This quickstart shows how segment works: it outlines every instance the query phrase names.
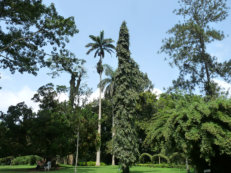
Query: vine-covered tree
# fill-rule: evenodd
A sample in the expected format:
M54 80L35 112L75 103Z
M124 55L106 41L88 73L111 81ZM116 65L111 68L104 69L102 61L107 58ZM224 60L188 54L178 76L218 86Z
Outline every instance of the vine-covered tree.
M100 83L101 85L102 75L103 69L102 60L104 57L106 52L110 54L114 52L113 51L115 48L113 44L111 43L115 42L110 38L106 39L104 37L104 31L100 31L100 36L95 36L91 35L89 36L93 42L86 45L87 48L91 48L87 51L87 54L89 54L93 51L95 51L94 57L99 56L100 58L98 63L97 64L97 71L100 77ZM101 94L101 86L99 86L99 107L98 126L98 133L97 137L99 142L98 142L97 146L96 161L96 166L100 166L100 151L101 133Z
M220 22L226 19L228 12L228 8L226 4L226 0L179 0L180 8L175 11L176 15L180 15L184 18L183 22L177 24L171 29L168 32L171 36L163 41L164 43L160 50L170 56L170 65L178 67L180 73L178 79L173 81L173 87L186 90L191 92L199 87L207 96L212 96L217 95L217 84L212 80L216 77L224 77L228 78L227 74L230 74L230 67L230 63L225 62L223 63L218 61L217 57L213 56L207 52L206 47L211 42L224 39L224 34L220 31L213 28L212 24Z
M113 99L115 120L115 130L114 147L114 152L115 156L119 159L122 169L123 173L129 173L129 168L137 159L138 153L139 153L138 149L138 145L137 136L135 129L135 117L136 113L135 109L136 105L136 100L138 95L138 91L140 88L139 77L138 77L140 73L137 65L134 61L130 56L129 45L129 35L127 27L125 22L123 22L120 28L119 37L116 48L118 60L118 67L115 78L115 94Z
M15 1L9 0L0 0L0 7L1 11L0 16L0 25L1 23L0 32L0 68L6 69L7 67L13 74L16 70L21 73L26 72L31 73L35 75L39 68L47 65L46 62L46 57L55 55L59 54L59 47L63 49L68 42L68 37L73 35L78 32L73 17L65 18L59 15L56 10L54 4L47 6L42 3L42 0L19 0ZM46 45L50 45L50 51L45 50Z

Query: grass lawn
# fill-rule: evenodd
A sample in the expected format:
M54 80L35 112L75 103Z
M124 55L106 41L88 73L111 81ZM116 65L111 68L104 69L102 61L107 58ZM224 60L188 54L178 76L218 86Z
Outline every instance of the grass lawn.
M158 168L140 167L132 167L131 169L131 173L186 173L186 171L175 168ZM120 173L117 166L111 166L93 167L88 167L84 166L86 167L78 167L78 173ZM45 172L43 171L36 171L34 166L22 165L24 166L0 166L0 172L3 173L30 173ZM67 173L74 173L74 168L72 167L64 167L59 170L52 170L48 172Z

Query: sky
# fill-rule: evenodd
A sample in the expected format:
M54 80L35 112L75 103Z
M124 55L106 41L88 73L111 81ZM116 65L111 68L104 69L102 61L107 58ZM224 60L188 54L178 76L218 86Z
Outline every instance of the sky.
M79 33L72 37L67 47L79 58L87 60L85 66L87 73L87 78L84 80L93 91L92 99L97 97L97 85L99 81L99 76L96 71L96 64L99 58L93 58L94 54L86 55L87 49L85 45L91 41L88 35L99 35L100 31L104 30L105 38L112 38L116 43L118 39L120 25L126 20L130 36L130 49L132 58L138 63L141 71L147 73L155 88L155 91L162 92L172 84L172 80L177 78L178 72L176 68L171 68L165 58L167 55L158 53L162 44L162 40L168 37L167 31L177 24L180 18L173 13L173 10L179 7L178 0L79 0L44 0L43 2L48 5L54 3L59 14L65 17L74 16ZM63 73L60 77L53 79L48 74L50 69L42 68L36 76L25 74L16 73L12 75L9 71L0 69L1 78L0 81L1 90L0 91L0 110L5 112L10 105L14 105L24 100L30 106L37 110L38 106L30 100L38 88L41 86L51 82L57 85L69 85L70 75ZM221 61L231 58L231 13L225 21L213 25L213 27L223 31L227 37L222 41L217 41L207 46L207 51L216 57ZM111 65L115 69L117 66L117 59L115 54L110 55L106 54L103 63ZM219 84L228 88L231 86L220 79L215 79ZM228 7L231 7L231 0L227 0ZM62 96L63 100L67 96Z

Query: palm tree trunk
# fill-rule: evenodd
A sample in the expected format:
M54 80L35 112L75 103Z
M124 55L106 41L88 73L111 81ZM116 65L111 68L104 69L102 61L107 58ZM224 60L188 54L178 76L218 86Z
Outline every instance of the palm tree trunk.
M76 147L76 152L75 165L75 173L77 173L77 169L78 159L78 154L79 140L79 128L78 130L77 136Z
M114 150L114 141L113 143L114 139L113 139L115 135L114 122L114 112L112 112L112 165L115 165L115 161Z
M100 141L97 142L100 142L97 147L96 162L96 166L100 166L100 151L101 143L100 145L101 141L101 84L102 76L102 72L98 75L100 75L100 80L99 95L99 109L98 124L98 133L97 137L98 137Z

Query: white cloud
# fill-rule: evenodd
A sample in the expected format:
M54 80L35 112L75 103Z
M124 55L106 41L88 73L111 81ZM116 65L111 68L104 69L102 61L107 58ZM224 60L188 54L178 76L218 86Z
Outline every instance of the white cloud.
M88 99L88 103L95 101L93 100L98 100L99 98L99 88L97 88L90 96ZM103 95L105 94L101 93L101 98L103 98Z
M162 94L163 93L160 89L156 88L155 87L152 91L152 93L157 95L157 97L159 97L161 93Z
M58 100L61 102L68 101L69 99L68 94L66 93L62 93L58 95Z
M0 75L0 80L10 80L11 79L9 75L5 75L7 74L1 72Z
M215 82L225 91L226 91L230 92L231 88L231 84L226 82L222 80L216 79L214 79L214 83Z
M88 100L88 103L95 101L93 100L98 100L99 98L99 89L97 88L90 96ZM152 93L157 95L157 97L159 97L161 93L162 94L163 93L160 89L156 88L155 88L151 91ZM102 91L101 96L101 98L104 98L104 94Z
M229 46L229 44L231 40L230 38L225 39L221 44L221 42L217 42L212 44L208 46L208 50L211 54L211 55L216 57L219 59L217 60L221 62L228 59L229 57L230 59L231 50Z
M38 111L39 107L37 103L33 102L31 99L35 93L35 91L31 90L29 87L25 86L22 89L17 92L13 92L5 89L0 90L0 110L4 112L7 112L9 106L14 105L18 104L17 103L25 101L24 102L28 105L26 106L32 107L33 111Z

